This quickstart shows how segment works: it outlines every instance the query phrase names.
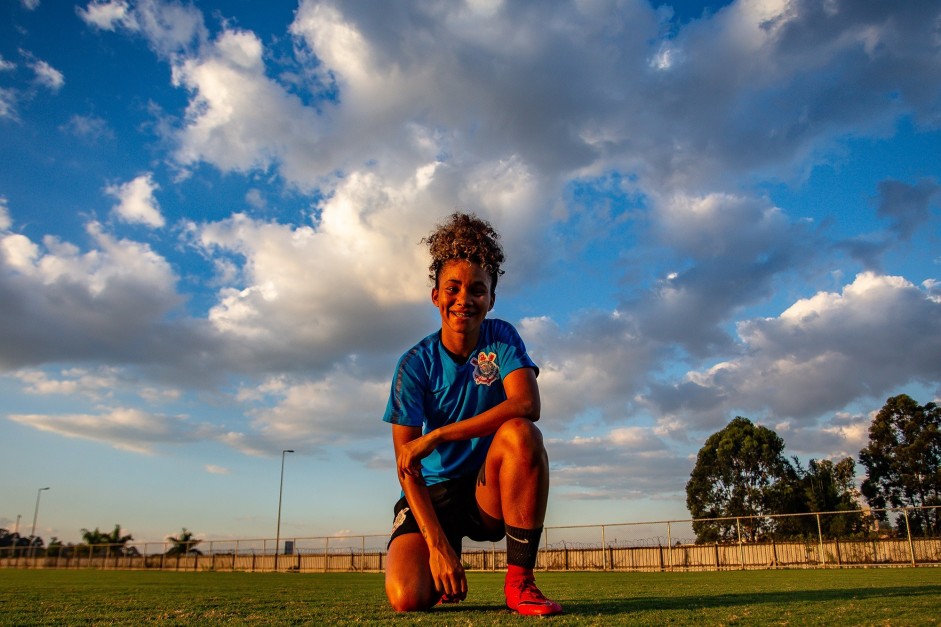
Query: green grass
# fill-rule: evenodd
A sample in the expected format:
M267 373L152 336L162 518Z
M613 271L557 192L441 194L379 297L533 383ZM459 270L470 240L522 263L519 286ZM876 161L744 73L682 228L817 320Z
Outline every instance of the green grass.
M78 571L0 570L0 625L187 624L261 624L522 625L538 619L515 616L503 608L501 574L469 573L470 594L463 604L439 607L429 612L398 616L385 605L382 574L286 574ZM562 603L567 613L550 619L552 625L941 625L941 568L774 571L700 573L540 573L536 578L546 594Z

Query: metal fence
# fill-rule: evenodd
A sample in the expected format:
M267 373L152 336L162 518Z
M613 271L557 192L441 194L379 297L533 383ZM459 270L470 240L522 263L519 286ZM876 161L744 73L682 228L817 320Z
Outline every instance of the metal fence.
M536 567L548 571L702 571L792 568L827 568L941 565L941 538L938 507L688 520L546 527ZM0 568L177 570L181 571L308 572L380 572L384 570L386 535L364 535L336 537L290 538L279 548L272 539L226 540L203 540L189 548L170 543L130 543L123 545L84 545L44 547L0 547ZM465 541L461 558L468 570L503 570L506 566L505 543L477 543ZM696 544L692 539L694 525L701 527L704 522L735 532L736 539ZM816 529L816 533L794 537L795 529ZM826 531L852 529L854 533L840 537Z

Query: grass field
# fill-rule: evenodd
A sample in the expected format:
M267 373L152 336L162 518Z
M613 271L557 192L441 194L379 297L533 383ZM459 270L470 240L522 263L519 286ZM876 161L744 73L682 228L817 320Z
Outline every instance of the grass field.
M545 593L563 604L566 614L548 619L518 617L503 608L501 574L469 573L470 594L464 603L409 615L397 615L386 606L381 574L287 574L0 570L0 625L180 624L263 624L520 625L543 619L555 626L569 625L941 625L941 568L904 569L772 571L689 573L540 573L537 578Z

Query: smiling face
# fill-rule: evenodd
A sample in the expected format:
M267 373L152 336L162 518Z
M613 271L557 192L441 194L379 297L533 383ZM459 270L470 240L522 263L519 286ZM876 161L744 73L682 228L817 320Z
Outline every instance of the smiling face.
M476 345L481 324L493 306L492 278L480 265L464 260L453 260L446 263L441 269L438 275L437 285L432 289L432 301L438 307L442 323L442 340L446 348L453 353L467 357Z

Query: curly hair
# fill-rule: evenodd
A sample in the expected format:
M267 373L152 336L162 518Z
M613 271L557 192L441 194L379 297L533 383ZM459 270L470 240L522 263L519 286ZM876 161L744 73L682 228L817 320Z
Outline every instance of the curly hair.
M426 237L422 238L421 243L428 245L432 260L429 270L429 278L437 287L439 272L448 261L458 259L470 261L479 264L491 277L491 291L495 293L498 277L504 273L501 266L505 259L499 235L489 222L471 214L455 212Z

